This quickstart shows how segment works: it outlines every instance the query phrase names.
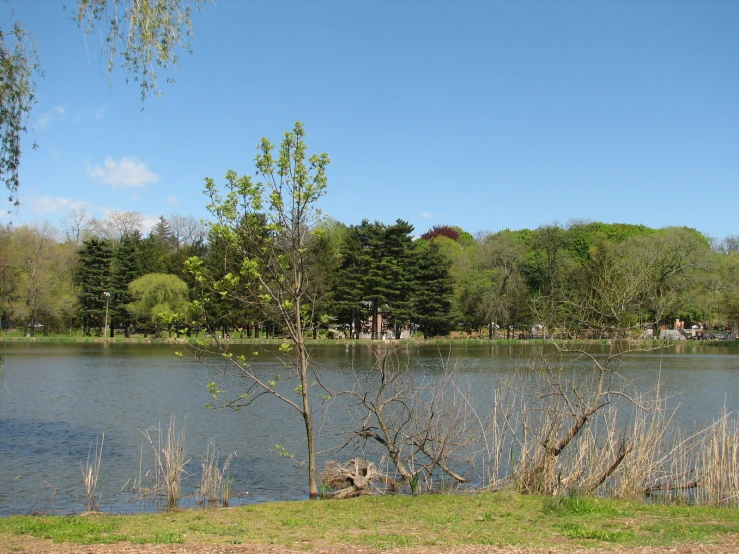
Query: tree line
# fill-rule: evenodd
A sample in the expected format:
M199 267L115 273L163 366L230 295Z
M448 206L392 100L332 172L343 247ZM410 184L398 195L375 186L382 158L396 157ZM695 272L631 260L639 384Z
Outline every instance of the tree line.
M645 226L582 221L472 235L457 227L437 226L415 239L413 226L401 220L388 224L366 220L354 226L326 218L313 228L306 242L306 268L312 279L303 321L310 333L375 338L415 335L442 336L457 331L507 338L534 335L540 322L555 317L572 329L600 336L610 328L671 326L674 319L729 329L739 321L739 237L730 236L718 242L689 227L654 229ZM250 250L270 233L267 223L256 212L250 221L240 221L241 237L226 239L197 218L175 214L161 218L147 235L142 234L142 217L134 212L113 212L101 221L74 211L58 228L47 222L0 228L0 321L4 329L21 327L26 334L82 330L89 335L101 335L107 310L111 333L178 331L204 326L224 334L257 337L262 333L283 332L263 311L232 303L233 296L247 297L255 283L236 278L244 259L235 256L234 241L251 241ZM203 273L196 277L188 260L198 258ZM204 285L203 278L221 285L216 293Z

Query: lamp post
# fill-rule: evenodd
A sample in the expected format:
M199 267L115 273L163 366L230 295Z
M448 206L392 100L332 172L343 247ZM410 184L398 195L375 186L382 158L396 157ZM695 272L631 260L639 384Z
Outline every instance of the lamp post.
M109 292L104 292L102 293L106 300L106 307L105 316L104 331L103 338L107 338L108 318L108 309L110 294Z

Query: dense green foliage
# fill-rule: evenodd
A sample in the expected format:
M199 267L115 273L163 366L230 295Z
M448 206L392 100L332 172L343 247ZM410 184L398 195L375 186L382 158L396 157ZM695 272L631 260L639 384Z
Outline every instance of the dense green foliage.
M426 240L413 238L414 229L401 219L390 225L366 220L350 227L334 220L318 221L305 241L306 296L301 309L303 328L314 337L325 334L370 338L409 336L419 331L426 336L443 336L454 330L497 338L531 337L541 325L557 325L576 330L582 337L607 337L609 328L671 328L675 319L722 329L735 328L739 319L739 250L736 236L713 242L696 230L680 227L653 229L644 226L583 222L487 234L470 238L462 231L456 241L442 234ZM139 224L121 226L122 232L109 231L117 223L82 219L78 230L61 241L61 233L48 223L0 229L0 315L4 327L19 327L26 333L83 329L89 336L102 334L107 292L111 330L118 332L155 325L151 318L133 312L130 283L148 273L174 275L187 285L187 300L198 303L200 318L178 307L180 316L166 325L176 331L208 327L213 331L246 338L283 333L274 304L259 307L253 302L233 302L259 292L259 286L238 252L264 248L274 229L258 209L239 222L234 235L226 238L216 227L208 233L203 223L177 214L161 218L149 234L143 237ZM200 278L187 269L185 261L195 255L202 261ZM134 223L142 218L128 217Z

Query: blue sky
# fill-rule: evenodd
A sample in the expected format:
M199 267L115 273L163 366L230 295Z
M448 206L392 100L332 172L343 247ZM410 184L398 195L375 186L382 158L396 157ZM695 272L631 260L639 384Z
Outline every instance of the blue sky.
M644 224L653 227L688 225L716 238L738 233L739 170L739 2L731 0L496 1L408 0L343 1L221 0L195 16L194 54L182 54L175 84L162 83L163 98L141 103L138 88L118 72L110 88L104 76L100 36L84 36L62 8L63 0L13 0L15 15L35 34L46 77L37 84L38 102L31 120L35 132L26 138L21 170L20 212L2 219L20 224L44 218L56 223L73 207L101 217L110 209L139 211L148 221L174 213L206 217L203 178L222 182L227 169L253 174L254 148L263 135L276 143L297 119L305 124L310 149L330 154L328 195L320 201L324 212L349 225L365 218L390 223L400 218L414 225L418 234L437 224L458 225L470 232L527 228L574 219ZM2 5L0 16L9 21L9 7Z

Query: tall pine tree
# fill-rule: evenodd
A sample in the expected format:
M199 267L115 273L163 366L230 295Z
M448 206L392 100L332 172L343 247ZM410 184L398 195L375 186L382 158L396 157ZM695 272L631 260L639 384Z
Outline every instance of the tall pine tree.
M78 258L75 270L75 283L78 287L78 296L80 307L79 315L84 333L89 336L94 328L101 334L104 324L105 314L110 298L105 296L104 292L111 293L111 267L113 256L112 248L109 242L104 240L91 239L83 242L83 247L78 252Z
M129 335L128 328L131 322L131 318L125 306L134 300L129 291L128 285L141 275L139 270L138 247L140 240L137 235L125 234L116 248L112 265L111 291L111 308L110 312L111 324L111 336L113 336L115 327L122 326L126 331L126 336Z
M425 338L440 335L446 335L449 331L451 326L450 315L452 305L453 285L453 280L450 273L451 262L441 251L438 244L433 241L418 249L416 255L415 280L416 284L412 298L412 305L415 318L419 323Z

